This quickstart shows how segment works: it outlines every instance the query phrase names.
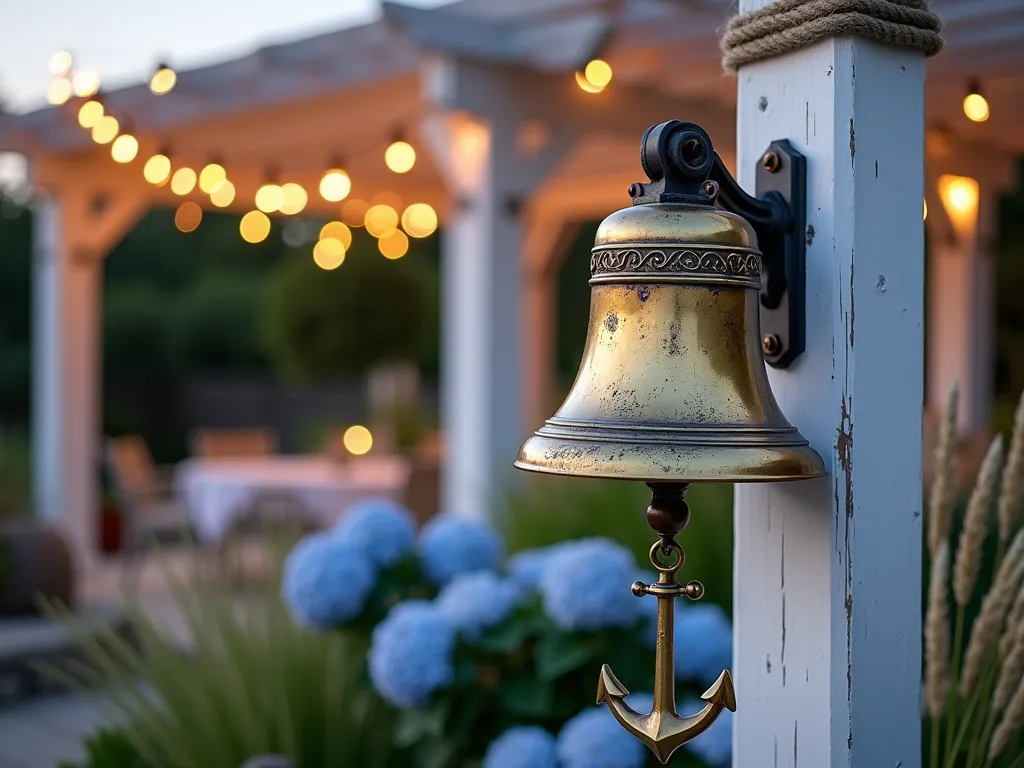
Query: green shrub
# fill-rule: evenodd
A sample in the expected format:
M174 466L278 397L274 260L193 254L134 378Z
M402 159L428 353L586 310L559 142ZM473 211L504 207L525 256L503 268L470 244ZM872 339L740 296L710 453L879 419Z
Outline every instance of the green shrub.
M204 372L262 370L265 364L259 329L259 319L263 288L263 276L240 271L230 272L223 270L206 275L202 280L194 282L180 298L176 309L177 321L174 339L174 352L179 366L184 370L200 370Z
M8 429L0 428L0 516L28 514L31 510L31 452L30 443L26 432L19 429Z

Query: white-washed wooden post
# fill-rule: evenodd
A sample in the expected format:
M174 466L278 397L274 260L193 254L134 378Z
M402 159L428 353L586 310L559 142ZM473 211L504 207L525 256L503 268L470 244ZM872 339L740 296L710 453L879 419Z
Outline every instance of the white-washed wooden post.
M807 483L737 486L735 520L735 675L738 705L734 734L735 768L915 768L920 765L922 323L923 319L923 53L843 36L741 68L738 75L738 175L745 188L753 192L756 162L773 139L788 139L808 157L807 344L805 353L789 370L769 371L774 392L787 415L823 457L831 477ZM758 10L769 0L740 0L740 11Z

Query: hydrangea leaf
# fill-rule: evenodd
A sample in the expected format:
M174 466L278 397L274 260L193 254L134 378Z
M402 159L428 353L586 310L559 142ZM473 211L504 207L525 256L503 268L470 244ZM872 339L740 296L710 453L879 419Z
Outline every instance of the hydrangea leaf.
M449 709L447 702L440 702L432 706L427 707L403 710L399 714L395 727L394 737L396 745L401 748L408 747L426 739L439 738L443 732Z
M539 681L532 677L516 677L504 681L499 692L500 700L503 708L508 710L512 714L527 718L540 718L549 716L554 698L554 690L550 684Z
M594 657L597 639L593 635L559 632L549 632L542 637L537 647L537 671L541 680L555 680L583 666Z

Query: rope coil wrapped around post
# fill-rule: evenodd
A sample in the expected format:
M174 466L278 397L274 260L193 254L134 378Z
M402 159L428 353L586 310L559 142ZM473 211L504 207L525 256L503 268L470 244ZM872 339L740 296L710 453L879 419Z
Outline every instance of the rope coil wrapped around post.
M883 43L920 49L928 56L938 53L942 46L940 17L927 9L927 0L776 0L759 10L735 16L730 20L722 38L723 68L728 72L735 72L743 65L803 48L830 37L853 35Z

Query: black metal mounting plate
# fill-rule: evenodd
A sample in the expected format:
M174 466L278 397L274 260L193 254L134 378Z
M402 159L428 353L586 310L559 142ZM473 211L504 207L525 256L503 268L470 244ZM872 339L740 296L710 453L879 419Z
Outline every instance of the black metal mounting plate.
M765 257L760 296L760 329L764 358L767 364L777 368L787 368L805 350L805 277L806 255L806 158L785 139L772 142L758 161L756 177L756 198L764 199L770 192L780 194L788 204L790 219L784 231L773 233L759 243Z

